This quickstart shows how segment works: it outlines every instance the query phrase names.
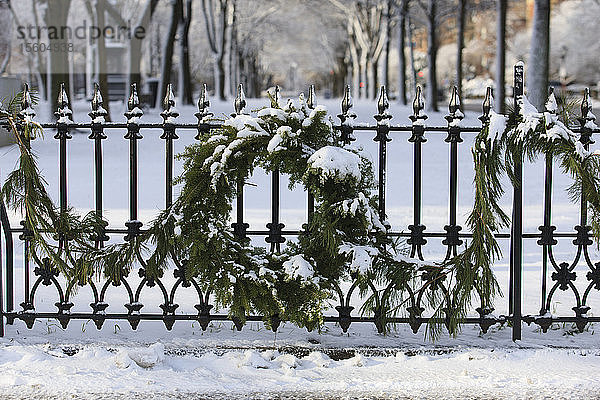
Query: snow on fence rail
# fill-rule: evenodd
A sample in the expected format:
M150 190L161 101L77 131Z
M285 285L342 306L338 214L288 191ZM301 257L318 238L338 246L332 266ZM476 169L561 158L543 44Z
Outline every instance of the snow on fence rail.
M538 324L545 332L553 322L574 322L581 331L590 322L600 322L600 317L587 316L587 298L593 288L600 289L600 264L593 264L588 254L588 248L592 243L587 217L585 200L581 202L581 219L574 232L557 232L551 221L551 203L553 159L547 155L545 168L544 221L539 233L522 231L522 159L516 166L516 182L513 194L512 223L510 233L496 233L497 238L510 239L509 307L503 315L495 316L492 308L483 305L475 309L479 316L468 317L463 322L469 324L479 324L485 333L491 325L511 322L513 339L520 339L522 322ZM340 123L334 127L343 142L351 143L355 134L372 132L379 147L377 160L378 212L383 221L386 215L386 150L390 132L406 133L413 148L413 221L406 232L388 229L387 236L406 238L412 256L423 260L422 249L430 239L441 239L446 249L446 261L455 256L464 239L472 237L472 232L464 232L457 222L458 166L458 147L462 141L461 133L478 133L483 127L461 125L460 99L454 89L450 100L446 126L429 126L424 123L423 101L419 90L413 104L412 124L404 126L389 124L388 104L384 87L377 106L376 124L353 124L352 103L348 87L342 103L342 113L338 116ZM175 269L174 285L168 289L160 279L148 279L140 274L140 283L133 286L125 276L121 282L128 300L122 313L106 312L109 305L107 294L111 281L87 283L92 293L91 312L71 312L73 287L59 283L56 272L49 263L33 260L36 265L32 272L32 261L27 255L31 232L25 228L10 225L5 205L0 203L0 221L4 235L4 257L0 279L0 336L4 334L4 321L12 325L17 318L31 328L37 318L56 318L65 328L70 320L92 320L100 330L105 320L127 320L135 330L141 320L162 320L169 331L176 320L198 321L204 330L210 322L231 319L225 314L211 313L210 293L201 291L199 284L191 280L198 296L197 313L176 313L175 293L185 282ZM205 90L198 104L197 123L178 123L175 119L178 114L169 106L162 114L164 123L144 123L135 85L131 89L126 123L104 122L101 96L97 88L92 102L91 123L72 123L68 108L59 109L57 122L40 124L45 129L56 130L55 138L59 145L59 176L60 212L67 210L67 145L72 129L87 129L94 144L94 162L95 212L102 217L104 179L103 175L102 142L106 137L104 129L119 128L126 130L125 138L129 144L129 219L122 228L102 228L94 239L100 248L112 236L124 236L125 241L131 240L144 231L138 216L138 141L143 138L139 131L152 128L162 130L165 143L165 208L173 204L173 142L181 131L197 131L199 135L220 127L223 123L213 120ZM421 220L422 198L422 144L427 141L427 132L445 133L450 152L449 173L449 218L443 232L428 232ZM238 188L236 215L232 228L237 238L264 236L272 252L279 251L286 238L298 235L299 230L286 230L279 217L279 175L276 171L271 178L271 218L265 230L250 230L244 219L244 200L243 181ZM541 309L539 315L521 315L522 239L535 239L543 249L541 288ZM353 322L374 322L380 332L384 329L375 317L352 315L351 296L356 287L354 282L345 293L339 291L338 315L326 315L324 322L337 322L345 333ZM435 318L424 316L420 293L411 297L406 317L390 317L385 323L408 323L416 334L421 325ZM15 309L14 270L14 235L24 244L23 272L24 296L20 311ZM556 316L549 313L551 298L557 289L572 291L575 299L573 316ZM54 286L58 292L57 312L38 312L33 305L40 285ZM592 134L600 132L588 115L590 108L587 97L582 101L582 115L579 126L571 128L579 134L582 145L588 151ZM559 238L573 238L573 244L577 246L577 255L571 263L557 263L551 250ZM159 313L141 312L144 307L140 297L144 287L159 286L163 298ZM582 296L573 283L576 279L573 269L582 259L589 268L587 277L589 284ZM523 95L523 68L518 65L515 69L515 105ZM483 104L482 126L489 124L492 102L489 89ZM234 103L235 115L244 113L245 101L241 87ZM35 115L24 93L22 109L27 118L33 119ZM314 199L308 194L308 219L314 214ZM307 101L309 108L316 107L312 86ZM548 292L546 285L549 266L554 283ZM247 321L262 321L264 316L249 315ZM281 321L271 318L271 326L275 331ZM438 282L433 288L445 291L444 282ZM241 330L243 325L234 319L237 329ZM69 104L65 96L59 103Z

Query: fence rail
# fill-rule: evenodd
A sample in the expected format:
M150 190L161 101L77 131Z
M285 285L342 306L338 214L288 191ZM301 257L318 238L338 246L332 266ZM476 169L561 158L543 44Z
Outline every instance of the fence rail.
M493 316L493 309L483 306L476 309L479 316L464 319L465 324L479 324L485 333L493 324L512 323L513 340L521 339L521 322L538 324L545 332L553 322L573 322L582 330L589 322L600 322L600 317L587 316L587 299L592 289L600 289L600 263L593 264L587 250L592 243L587 222L586 203L582 201L580 209L581 219L574 232L557 232L551 221L553 157L545 157L544 220L539 232L522 232L522 162L517 163L517 183L513 191L512 224L510 233L496 233L497 238L510 239L510 262L509 307L503 315ZM413 146L413 220L407 232L388 230L388 236L407 238L411 256L424 260L422 249L430 239L439 238L446 247L446 260L457 254L458 248L472 233L464 231L457 221L458 187L458 148L463 141L461 134L478 133L482 127L461 127L460 100L455 91L451 96L446 126L429 126L424 124L423 104L419 90L413 104L413 124L404 126L390 125L384 87L373 125L353 125L350 94L347 87L338 124L334 128L345 142L354 141L354 134L374 133L374 141L378 143L377 176L379 199L378 213L385 220L387 146L392 132L411 134L407 141ZM4 321L12 325L17 318L31 328L37 318L56 318L65 328L70 320L93 320L100 330L105 320L127 320L135 330L141 320L162 320L170 330L176 320L198 321L204 330L211 321L230 320L226 314L211 313L210 293L203 293L196 281L192 280L199 300L196 314L176 314L175 294L184 282L180 276L168 289L159 278L151 282L142 275L140 284L132 286L127 278L121 280L129 302L124 305L128 312L108 313L107 291L112 281L89 283L94 300L90 312L71 312L72 286L63 287L49 265L33 260L37 264L32 271L31 261L27 255L31 233L24 227L11 226L4 204L0 204L0 221L4 235L4 274L0 274L0 336L4 334ZM173 141L178 139L177 132L195 130L199 135L221 127L221 122L206 122L211 115L205 94L198 103L197 123L176 123L171 119L176 116L169 109L162 112L164 123L147 123L139 121L142 116L135 86L133 84L125 123L103 122L102 96L97 89L92 101L91 122L75 123L71 121L66 94L62 90L57 122L40 124L45 129L55 130L59 148L59 205L62 212L66 211L68 202L67 167L67 146L73 129L86 129L92 131L88 138L94 142L94 171L95 209L98 216L103 214L103 174L102 141L107 138L103 130L116 128L125 130L124 138L129 144L129 218L122 228L104 228L95 239L100 247L112 236L122 235L126 241L145 231L138 217L138 141L143 139L141 132L147 129L161 129L165 147L165 207L173 203ZM422 222L422 146L427 140L427 133L445 134L450 153L449 170L449 217L443 231L430 232ZM250 229L244 218L244 201L243 182L238 189L236 214L232 229L238 237L264 236L272 251L279 251L285 237L299 235L300 230L286 230L279 217L279 174L276 170L271 176L271 219L264 230ZM539 315L522 315L522 244L524 239L535 239L543 249L541 303ZM355 282L346 293L339 292L338 316L325 315L324 322L337 322L344 332L355 322L373 322L381 332L384 327L378 325L377 317L352 316L351 296L356 287ZM20 310L15 310L14 269L14 236L24 243L24 295ZM408 323L416 334L422 324L432 321L444 323L443 319L422 316L421 296L416 296L407 310L408 317L388 318L387 323ZM575 299L574 316L555 316L548 314L552 298L557 289L572 291ZM56 312L38 312L33 305L40 285L57 287L58 299ZM141 293L144 287L156 285L160 288L164 302L161 313L142 313ZM557 263L552 250L557 238L572 238L577 248L576 258L570 263ZM574 285L575 275L569 275L581 260L590 268L586 278L590 283L582 295ZM579 127L574 127L586 149L592 142L591 135L600 131L587 128L584 114ZM515 100L523 95L523 69L517 65L515 72ZM34 114L25 94L22 115L33 119ZM484 115L480 118L484 125L491 106L487 98L483 105ZM243 97L235 100L235 114L243 113ZM314 213L314 199L308 194L308 219ZM548 293L546 285L549 268L553 273L551 277L555 283ZM314 92L311 87L307 103L314 108ZM264 316L250 315L248 321L262 321ZM273 319L270 324L276 330L280 321ZM237 328L242 330L242 323L234 319Z

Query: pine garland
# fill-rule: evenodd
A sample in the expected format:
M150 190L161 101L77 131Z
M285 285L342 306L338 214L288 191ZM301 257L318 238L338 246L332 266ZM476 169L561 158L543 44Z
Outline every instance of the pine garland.
M340 281L354 280L362 295L367 297L361 312L374 315L379 329L387 329L386 322L408 303L414 308L417 297L425 300L420 305L434 309L434 317L444 320L451 333L456 333L476 293L484 308L491 308L493 299L500 293L491 265L502 255L494 234L509 225L510 220L498 203L503 193L501 178L506 173L514 183L514 160L524 154L531 160L542 154L551 154L574 180L569 192L574 201L586 200L594 236L600 239L600 161L585 149L585 140L568 129L568 120L559 114L552 94L545 114L532 110L526 100L507 117L492 112L485 116L483 128L476 137L472 151L475 168L475 205L466 222L474 236L462 253L444 264L426 263L410 258L403 242L389 240L385 221L379 220L372 164L359 149L342 143L334 130L326 109L318 106L311 110L302 96L297 103L290 101L282 108L276 93L271 99L271 106L257 111L256 117L239 113L224 121L221 128L199 135L197 143L189 146L178 157L183 163L183 173L175 182L183 184L182 192L170 208L161 212L145 231L127 242L99 248L93 238L107 224L94 213L81 217L69 209L61 213L51 200L29 144L43 129L31 119L30 100L17 96L0 115L15 136L20 152L19 167L9 175L2 189L2 196L8 207L25 215L24 226L31 244L28 255L40 266L49 263L68 279L83 285L98 272L117 284L139 262L147 279L161 278L169 265L176 264L187 279L195 278L203 290L213 295L218 306L228 308L232 317L242 323L250 312L264 315L267 324L275 324L282 318L313 330L322 324L324 304L338 292ZM296 241L289 243L281 254L271 254L261 247L254 247L248 238L237 236L230 230L230 215L240 182L244 182L256 168L288 174L291 186L300 185L315 197L315 213ZM440 324L429 323L429 333L435 338L440 332ZM586 126L594 124L590 113L587 120Z

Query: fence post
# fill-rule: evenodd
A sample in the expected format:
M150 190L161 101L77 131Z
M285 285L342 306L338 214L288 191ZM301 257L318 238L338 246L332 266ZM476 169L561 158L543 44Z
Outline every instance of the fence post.
M519 144L517 153L514 157L514 176L513 199L513 217L511 233L511 286L509 289L512 300L512 341L521 340L521 317L522 273L522 166L522 144ZM516 112L519 112L519 103L524 93L524 66L521 61L514 66L514 88L513 92L514 102Z

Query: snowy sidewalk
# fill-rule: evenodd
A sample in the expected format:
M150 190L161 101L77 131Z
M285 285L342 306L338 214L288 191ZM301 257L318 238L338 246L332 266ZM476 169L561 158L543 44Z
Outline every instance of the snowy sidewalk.
M179 356L165 354L162 343L143 348L106 348L88 345L71 356L49 346L8 346L0 349L0 387L4 396L15 398L73 398L99 398L100 394L112 393L118 398L186 398L191 395L209 398L434 398L591 398L600 390L600 351L553 349L468 349L442 354L427 352L411 355L401 352L387 356L364 356L359 353L348 359L334 360L322 352L316 351L302 358L272 350L229 351L219 354L210 351L200 356L189 355Z
M32 331L24 330L22 324L9 327L6 338L0 340L0 399L17 399L85 399L272 398L276 399L431 398L597 398L600 391L600 347L592 329L581 334L571 335L567 326L542 334L525 325L523 342L514 344L510 340L510 329L495 330L482 336L475 327L466 327L456 340L443 335L434 343L424 339L422 332L415 336L403 327L387 336L378 335L370 324L353 324L349 335L342 335L334 325L321 333L306 331L285 323L276 335L255 324L238 333L227 326L215 326L203 333L196 327L176 325L173 332L166 332L157 324L142 324L137 332L126 327L112 332L107 325L101 332L92 329L83 331L73 324L66 331L39 322Z

